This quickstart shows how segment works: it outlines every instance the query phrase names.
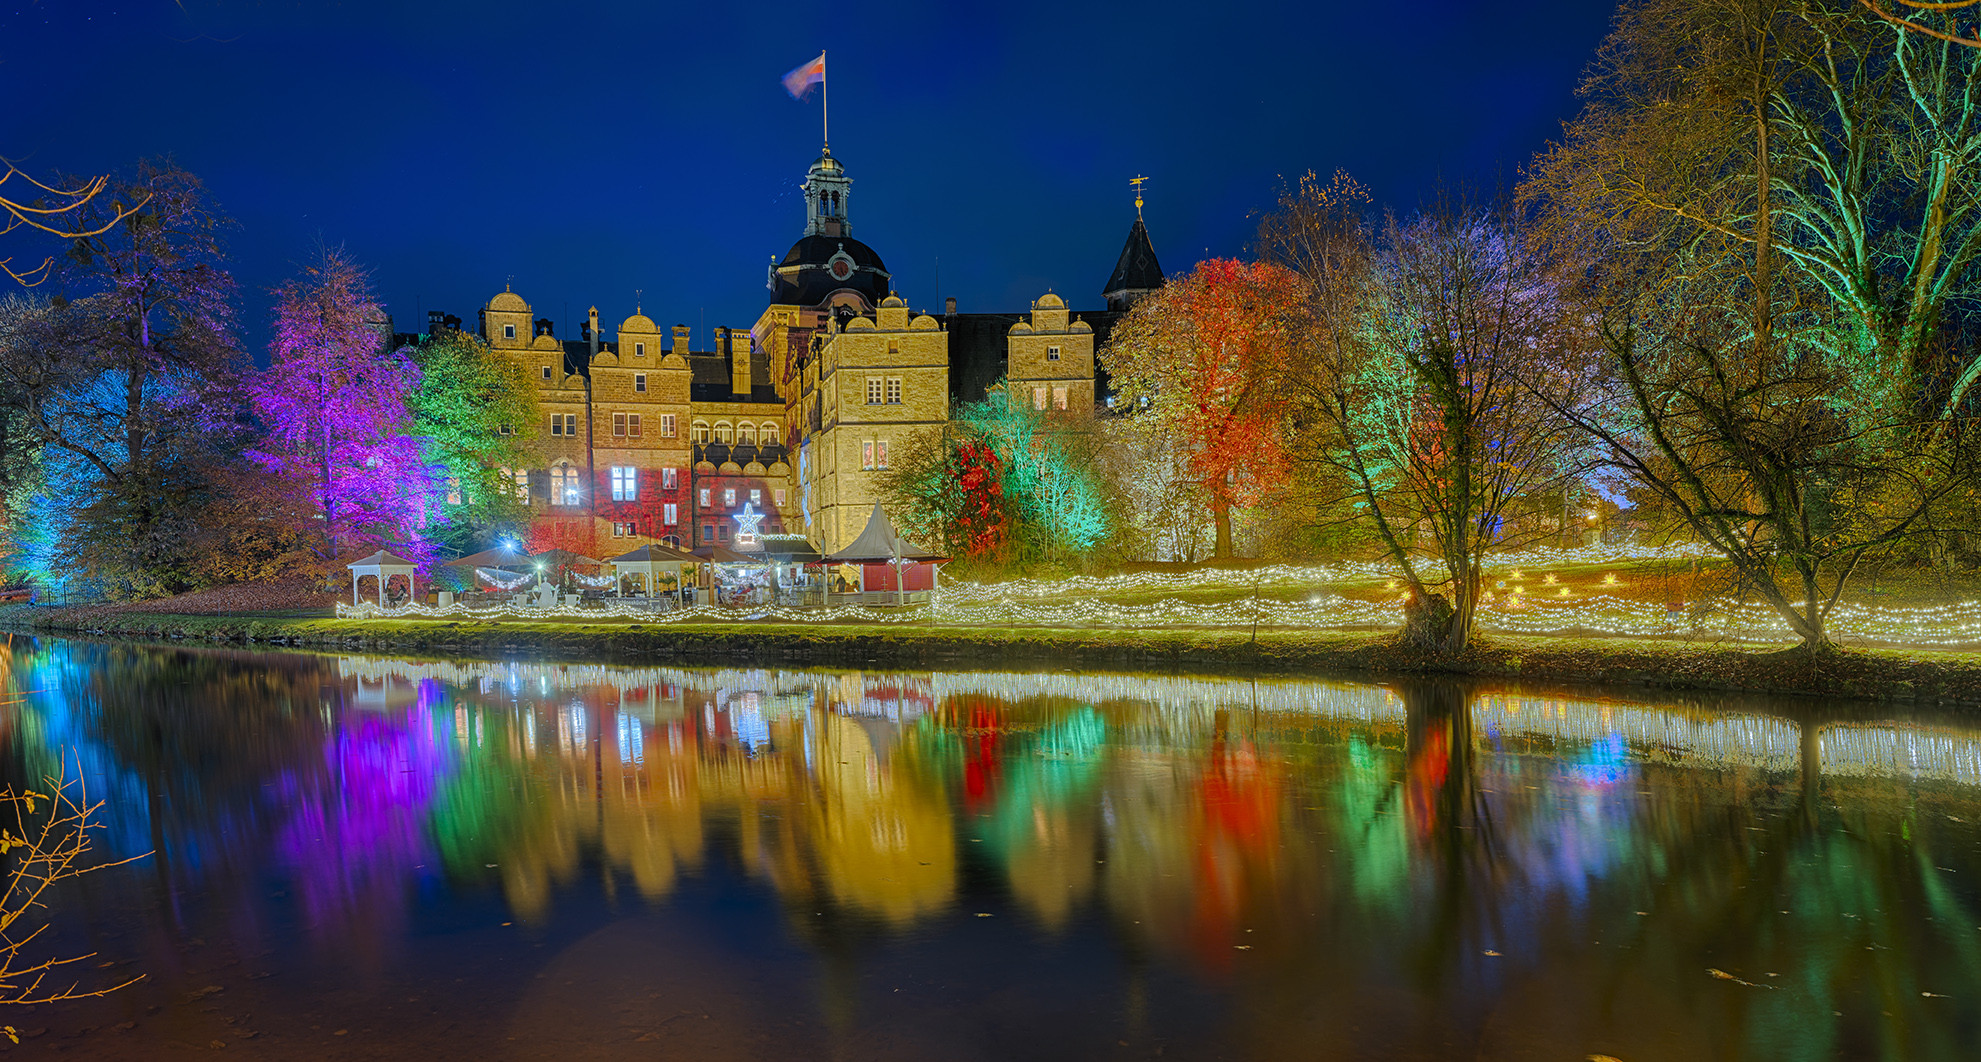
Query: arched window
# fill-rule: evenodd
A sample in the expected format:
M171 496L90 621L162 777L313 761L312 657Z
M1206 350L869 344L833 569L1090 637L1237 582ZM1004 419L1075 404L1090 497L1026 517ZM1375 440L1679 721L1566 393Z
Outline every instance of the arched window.
M748 422L742 422L737 425L737 441L739 445L748 446L754 446L756 442L755 426Z
M710 440L710 428L707 422L696 419L691 428L692 441L697 445L706 445Z
M733 429L729 422L724 421L715 423L714 430L715 442L724 445L730 445L733 441Z
M759 433L760 445L765 446L782 445L782 434L775 423L765 422L760 426Z
M573 506L580 504L581 481L579 470L568 464L559 464L551 467L551 501L552 505Z

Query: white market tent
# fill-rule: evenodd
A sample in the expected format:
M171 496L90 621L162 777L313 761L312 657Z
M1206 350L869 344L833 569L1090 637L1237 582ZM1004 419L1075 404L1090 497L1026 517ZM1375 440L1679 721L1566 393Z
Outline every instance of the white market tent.
M346 565L353 574L353 606L361 603L359 593L362 578L369 574L376 579L378 598L381 607L386 607L386 584L393 575L404 575L408 581L409 599L414 596L416 563L381 550L371 555Z
M683 566L698 564L701 560L692 554L658 544L650 544L605 561L613 568L615 580L631 575L640 575L647 596L655 596L659 577L665 573L674 580L677 595L681 593L686 584Z

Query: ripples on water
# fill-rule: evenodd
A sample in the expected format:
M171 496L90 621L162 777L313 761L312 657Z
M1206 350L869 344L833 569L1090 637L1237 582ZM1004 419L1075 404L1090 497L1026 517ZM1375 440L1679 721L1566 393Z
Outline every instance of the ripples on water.
M17 781L51 773L65 752L107 806L106 857L155 852L146 862L82 879L57 900L54 948L96 952L84 980L142 971L148 979L107 999L0 1015L30 1035L19 1050L144 1059L227 1049L256 1057L1167 1058L1974 1058L1981 1025L1981 729L1962 719L1907 719L1839 705L1638 703L1411 685L1041 674L803 672L429 662L16 641L4 654L6 767Z

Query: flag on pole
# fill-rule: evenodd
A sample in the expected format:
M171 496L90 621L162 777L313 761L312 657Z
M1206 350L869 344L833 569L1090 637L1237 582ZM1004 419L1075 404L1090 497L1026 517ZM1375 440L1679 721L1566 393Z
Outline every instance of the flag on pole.
M790 71L782 79L783 85L794 99L802 99L807 95L811 86L823 83L825 76L825 56L823 51L819 57Z

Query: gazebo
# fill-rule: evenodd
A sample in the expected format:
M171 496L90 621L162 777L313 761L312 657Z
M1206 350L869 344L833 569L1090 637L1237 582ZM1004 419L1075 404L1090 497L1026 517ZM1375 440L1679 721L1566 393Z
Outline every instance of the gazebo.
M893 528L880 503L876 503L861 534L849 545L826 556L827 565L859 565L860 589L863 595L876 590L894 589L897 604L905 604L910 581L922 584L912 588L917 591L932 591L937 585L936 563L947 558L906 540Z
M404 575L408 581L408 600L413 597L416 563L382 550L371 555L346 565L353 574L353 606L361 603L359 595L362 577L372 575L377 581L379 604L381 608L387 607L386 590L388 580L395 575Z
M656 596L661 576L673 578L676 595L682 594L687 581L684 567L698 563L698 557L660 544L649 544L604 562L614 568L615 582L631 575L641 575L646 596Z

